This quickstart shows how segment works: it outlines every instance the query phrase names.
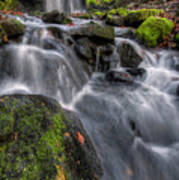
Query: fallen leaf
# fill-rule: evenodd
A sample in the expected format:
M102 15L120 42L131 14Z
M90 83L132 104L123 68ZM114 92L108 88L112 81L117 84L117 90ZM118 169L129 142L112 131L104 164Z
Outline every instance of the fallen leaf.
M77 132L77 137L79 142L83 145L85 142L85 140L83 136L80 132Z

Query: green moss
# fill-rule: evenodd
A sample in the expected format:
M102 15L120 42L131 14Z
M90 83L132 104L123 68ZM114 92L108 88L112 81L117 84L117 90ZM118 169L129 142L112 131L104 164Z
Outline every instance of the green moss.
M135 26L134 27L139 25L147 19L148 17L153 16L161 16L164 12L163 10L157 9L141 9L139 10L135 10L129 11L128 15L126 17L126 24L131 26Z
M80 14L82 15L78 16L78 18L85 19L90 19L91 18L90 14L86 13L84 14Z
M23 25L20 21L19 21L15 19L7 19L9 20L4 20L0 22L0 24L3 30L7 36L11 38L12 37L16 36L21 35L24 33L25 29L24 23Z
M114 0L86 0L86 2L87 6L94 5L98 5L106 3L107 4L112 2Z
M109 15L115 15L124 16L122 17L127 16L128 12L129 11L125 8L119 7L121 8L115 9L113 9L108 12Z
M170 34L174 27L174 23L171 21L165 18L158 18L151 16L138 28L136 32L137 36L140 40L144 41L145 44L150 47L156 47L159 42L163 41L164 38Z
M66 129L64 122L65 117L62 110L59 105L58 111L54 112L53 107L48 107L45 101L39 100L35 97L34 99L26 98L6 97L0 100L3 102L0 108L1 113L0 118L0 136L11 133L13 134L14 140L12 139L5 143L0 139L0 177L4 179L23 180L48 180L55 179L58 170L56 166L60 164L66 170L66 163L67 159L64 152L64 133ZM65 172L69 177L70 173Z
M123 7L117 9L117 11L118 15L123 16L123 17L128 15L128 10L125 8L121 8Z

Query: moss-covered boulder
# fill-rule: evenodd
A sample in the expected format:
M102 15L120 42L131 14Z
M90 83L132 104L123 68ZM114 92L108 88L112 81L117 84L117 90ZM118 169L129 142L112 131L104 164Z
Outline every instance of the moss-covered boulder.
M126 17L125 18L125 25L130 26L137 27L147 19L148 17L153 16L159 16L163 15L164 11L163 10L155 9L141 9L139 10L133 10L129 12L128 13Z
M15 19L8 19L6 20L0 21L0 26L2 30L2 32L4 32L7 36L9 38L15 38L19 36L24 34L25 30L25 28L24 24L23 24L17 20Z
M163 41L163 40L166 36L170 35L170 34L174 27L174 23L171 21L165 18L155 17L151 16L138 28L136 32L138 39L144 42L144 44L148 46L149 47L153 47L157 46L158 43Z
M63 13L59 13L58 10L53 10L53 11L45 13L42 17L42 20L46 23L62 24L67 24L72 23L72 20L64 14Z
M71 29L68 33L74 37L78 38L79 37L89 37L94 40L97 41L98 41L98 38L103 44L105 40L106 41L114 41L115 36L114 29L113 27L105 25L93 24L87 24L83 26L79 26L78 28Z
M26 180L53 180L58 179L65 180L94 179L98 179L99 175L102 175L101 172L99 160L96 155L91 143L89 143L89 139L85 133L78 118L71 112L63 110L57 102L51 99L41 96L33 96L15 95L13 96L6 96L0 97L0 175L1 179Z

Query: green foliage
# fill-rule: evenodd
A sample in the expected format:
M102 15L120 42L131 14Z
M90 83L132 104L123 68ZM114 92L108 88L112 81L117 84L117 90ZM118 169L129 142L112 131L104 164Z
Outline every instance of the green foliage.
M0 10L6 10L15 9L18 5L18 0L7 0L3 1L5 0L0 0Z
M152 16L142 23L142 24L137 30L136 32L137 36L140 40L144 41L145 44L150 47L154 47L157 46L158 43L163 41L164 38L170 34L174 27L174 23L171 21L165 18L157 18Z

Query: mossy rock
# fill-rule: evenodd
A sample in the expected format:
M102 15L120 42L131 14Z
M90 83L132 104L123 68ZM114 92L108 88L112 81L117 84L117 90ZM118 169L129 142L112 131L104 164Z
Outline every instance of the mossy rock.
M57 10L53 10L53 11L45 13L42 17L42 20L46 23L62 24L68 24L72 23L72 20L64 14L63 13L59 13L59 11Z
M124 21L125 20L121 17L117 16L113 16L109 14L108 14L105 21L106 23L106 24L110 25L119 26L123 25Z
M137 30L136 32L138 39L144 42L144 44L148 46L149 47L155 47L159 44L158 43L162 42L164 38L170 34L174 27L174 23L171 21L165 18L155 17L151 16L144 22L142 24Z
M3 30L7 36L8 38L12 38L17 37L24 34L25 30L25 25L23 24L19 21L15 19L9 19L1 21L0 22L0 26Z
M148 17L153 16L160 16L164 14L164 11L159 9L141 9L139 10L133 10L129 12L125 19L125 24L128 26L138 27L139 25L145 21Z
M124 17L128 15L128 10L125 8L121 7L117 9L113 9L109 11L108 12L109 15L118 15Z
M70 30L68 33L74 37L78 38L79 37L89 37L93 40L97 41L100 40L100 42L104 43L104 42L108 41L113 42L115 37L114 30L114 28L110 26L105 25L93 24L87 24L83 26L81 26L81 27Z
M64 111L58 103L52 99L41 96L34 96L15 95L11 96L4 96L0 98L0 109L1 113L0 118L0 137L11 134L11 138L5 139L0 139L0 175L1 179L26 180L55 180L55 178L60 179L73 180L86 179L98 179L97 173L93 170L99 166L90 164L98 159L93 153L94 157L90 156L93 158L87 160L88 155L85 153L84 149L89 150L90 144L87 144L87 137L82 129L80 131L77 127L70 119L72 115L71 112ZM77 131L84 135L85 140L85 144L80 144L77 137ZM76 118L72 120L76 121Z

